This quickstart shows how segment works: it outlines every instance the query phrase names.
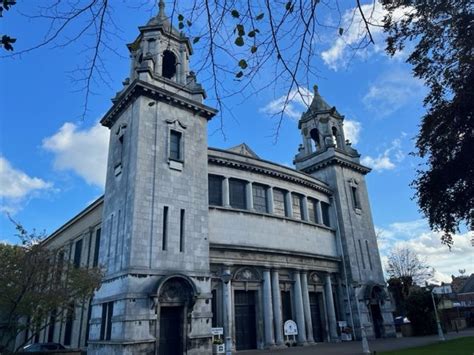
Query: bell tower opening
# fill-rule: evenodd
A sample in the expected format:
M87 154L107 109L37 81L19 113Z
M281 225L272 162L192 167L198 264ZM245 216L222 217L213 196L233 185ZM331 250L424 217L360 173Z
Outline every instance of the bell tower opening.
M176 73L176 69L177 61L176 57L173 52L169 50L165 50L163 53L162 75L162 76L168 79L173 79Z
M314 128L310 131L310 136L312 140L312 147L314 148L313 151L317 151L321 149L320 139L320 135L318 129Z
M333 126L332 129L332 133L334 142L337 148L341 148L339 140L338 132L337 128Z

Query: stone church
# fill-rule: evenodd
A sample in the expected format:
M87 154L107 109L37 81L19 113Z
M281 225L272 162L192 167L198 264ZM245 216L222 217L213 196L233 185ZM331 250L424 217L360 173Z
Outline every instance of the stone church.
M395 334L369 202L365 176L371 170L360 164L360 155L344 137L344 117L335 108L327 104L315 88L314 99L299 121L302 142L294 159L295 169L261 159L245 143L230 149L209 148L207 142L207 124L217 112L205 104L206 93L189 67L189 59L193 52L190 40L172 27L160 2L159 13L139 29L139 36L128 47L132 58L129 77L101 122L110 132L105 194L44 241L52 248L62 249L67 257L79 265L103 267L105 274L102 284L86 308L80 308L63 323L52 324L34 338L40 342L52 341L85 349L91 354L211 354L211 327L223 327L226 345L234 350L261 349L284 346L283 323L291 318L298 326L297 343L303 345L340 340L343 321L348 325L347 332L359 339L363 327L369 338L389 337Z

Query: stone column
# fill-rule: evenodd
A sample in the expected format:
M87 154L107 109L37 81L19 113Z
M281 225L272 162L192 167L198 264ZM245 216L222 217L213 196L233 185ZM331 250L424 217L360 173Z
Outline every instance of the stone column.
M337 324L332 290L331 277L328 272L325 277L325 286L324 284L325 291L326 305L329 327L329 333L331 340L338 340L337 328Z
M273 207L273 187L268 187L266 194L267 202L268 213L271 214L274 212Z
M222 188L223 206L226 207L230 207L229 196L229 179L226 177L225 176L222 182Z
M310 305L309 299L309 295L307 277L307 272L302 272L301 275L302 292L304 311L306 330L307 337L307 341L310 343L314 343L313 330Z
M254 210L253 199L253 193L252 182L247 182L246 187L246 204L247 210L253 211Z
M263 303L264 323L265 345L268 347L273 347L275 344L274 332L273 327L273 313L271 285L271 279L270 270L266 269L263 272Z
M306 343L306 331L304 315L304 311L302 293L301 285L300 272L295 270L294 275L294 292L295 296L294 299L294 303L296 315L296 321L298 328L298 343L302 344Z
M273 309L275 332L275 337L276 345L280 346L284 344L283 329L282 316L281 297L281 293L279 283L279 275L278 270L272 270L272 285L273 305Z
M317 223L319 224L323 224L322 212L321 205L321 201L318 200L316 204Z
M302 208L303 212L302 219L306 221L309 221L308 211L307 200L307 196L303 196L302 203Z
M290 218L294 217L293 216L292 199L291 192L287 191L285 194L285 200L286 216Z
M232 331L233 327L232 306L231 295L232 291L232 287L230 277L231 273L229 268L225 268L223 271L223 275L228 275L229 279L227 283L223 280L222 284L223 286L223 293L224 327L224 334L225 338L226 354L231 354L232 350Z

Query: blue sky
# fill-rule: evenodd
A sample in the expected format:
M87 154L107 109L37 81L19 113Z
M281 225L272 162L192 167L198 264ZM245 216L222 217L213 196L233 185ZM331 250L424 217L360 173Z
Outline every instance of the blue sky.
M1 59L0 112L0 240L15 242L14 229L5 212L28 228L51 233L103 193L108 131L96 123L112 104L110 100L121 87L122 80L128 76L129 60L125 45L136 38L139 26L145 24L154 11L152 3L139 9L127 7L117 0L116 21L121 30L113 45L121 55L108 54L105 64L111 77L109 84L95 86L87 115L81 120L84 93L71 80L71 71L81 64L82 43L63 48L45 47L20 57ZM346 134L362 155L362 162L374 169L367 177L374 222L380 235L379 245L384 256L397 246L413 248L437 270L436 279L447 281L462 268L468 273L474 272L473 249L467 234L457 235L452 252L439 243L439 235L429 231L412 198L414 191L408 186L414 177L418 160L411 155L420 117L423 113L422 101L425 90L422 84L411 76L410 67L404 63L404 54L391 59L383 52L384 36L379 27L372 28L376 44L356 52L350 48L360 40L360 29L350 20L355 12L349 7L342 9L341 25L345 30L341 37L334 31L325 31L317 45L313 63L319 70L317 76L308 78L308 83L317 84L322 97L346 117ZM209 126L209 146L225 148L245 142L262 158L291 166L301 139L296 122L305 108L303 100L296 95L290 103L277 142L273 134L276 120L270 113L281 106L281 98L286 92L277 87L270 90L263 90L244 100L240 97L229 98L225 103L233 115L224 116L224 136L218 130L220 120L214 119ZM19 39L14 49L20 50L38 43L47 30L45 22L30 20L19 14L33 11L32 2L20 2L1 21L4 31ZM210 85L205 74L198 76L205 88ZM235 81L227 77L224 82L231 87ZM379 10L374 16L379 20L384 14ZM198 60L200 54L196 48L193 61ZM212 92L206 104L213 105Z

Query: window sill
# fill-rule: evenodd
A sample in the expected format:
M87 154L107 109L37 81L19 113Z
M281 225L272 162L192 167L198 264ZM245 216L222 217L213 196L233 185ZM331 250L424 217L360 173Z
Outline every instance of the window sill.
M179 160L169 159L168 158L168 162L170 169L181 171L183 170L184 162Z

